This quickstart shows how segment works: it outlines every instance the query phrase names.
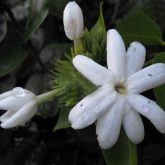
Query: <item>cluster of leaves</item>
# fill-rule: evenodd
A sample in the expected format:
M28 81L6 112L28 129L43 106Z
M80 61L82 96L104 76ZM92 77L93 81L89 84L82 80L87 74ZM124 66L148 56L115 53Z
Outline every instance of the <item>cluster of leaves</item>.
M72 59L76 54L76 53L73 47L66 55L64 58L66 58L65 60L61 60L57 61L55 65L54 80L54 89L57 90L57 94L59 97L59 101L63 107L60 116L61 116L58 123L60 123L55 126L55 130L60 129L63 124L61 124L61 120L62 121L66 123L67 118L64 119L63 116L67 117L70 110L78 101L91 92L95 89L95 86L93 85L86 79L75 69L74 68L72 63ZM99 19L96 24L90 31L87 29L85 30L83 38L80 39L79 43L79 47L81 47L81 50L77 50L82 54L94 59L99 63L101 63L106 60L105 59L106 56L105 47L106 32L102 13L102 8L101 10ZM68 124L64 126L68 127L70 125Z

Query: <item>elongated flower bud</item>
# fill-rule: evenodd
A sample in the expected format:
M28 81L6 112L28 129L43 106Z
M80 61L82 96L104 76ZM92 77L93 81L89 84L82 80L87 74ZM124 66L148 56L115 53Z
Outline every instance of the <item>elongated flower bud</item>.
M67 37L71 40L74 40L80 38L82 36L84 27L83 16L82 11L81 9L75 1L71 2L69 2L66 6L63 13L63 20L65 33Z

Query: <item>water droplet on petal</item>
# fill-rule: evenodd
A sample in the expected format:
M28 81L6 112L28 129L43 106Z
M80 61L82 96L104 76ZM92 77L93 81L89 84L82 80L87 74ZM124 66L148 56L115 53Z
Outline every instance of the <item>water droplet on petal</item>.
M25 95L25 90L24 89L20 87L17 87L13 89L12 92L13 96L18 97L24 97Z

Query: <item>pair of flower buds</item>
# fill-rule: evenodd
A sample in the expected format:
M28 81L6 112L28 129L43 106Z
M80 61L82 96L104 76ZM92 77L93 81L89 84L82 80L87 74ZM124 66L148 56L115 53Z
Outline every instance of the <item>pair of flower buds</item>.
M141 95L140 93L165 83L165 64L161 63L151 65L143 69L141 69L145 62L146 50L144 46L138 42L131 43L127 51L126 50L123 40L119 33L116 30L112 29L107 32L107 64L108 68L102 66L87 57L82 55L78 55L73 58L73 64L76 69L97 87L97 90L87 96L74 106L68 117L73 129L81 129L86 127L95 122L96 122L96 132L98 141L101 148L106 149L112 147L116 142L118 138L122 124L129 139L135 144L141 142L144 137L144 128L142 120L139 113L149 119L161 133L165 133L165 112L153 101ZM16 126L23 125L34 116L37 111L37 106L45 98L53 94L45 94L36 96L30 91L18 87L13 90L0 95L0 108L3 109L8 110L0 119L2 123L1 126L4 128L11 128ZM74 40L82 36L84 26L82 12L79 6L74 2L69 2L64 11L64 26L66 35L69 39Z

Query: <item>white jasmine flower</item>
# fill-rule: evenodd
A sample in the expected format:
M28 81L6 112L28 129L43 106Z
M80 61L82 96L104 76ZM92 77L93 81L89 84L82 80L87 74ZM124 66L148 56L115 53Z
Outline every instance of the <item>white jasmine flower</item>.
M82 11L78 4L74 1L73 2L69 2L66 6L63 13L63 20L65 33L67 37L71 40L74 40L79 38L83 35L84 25L83 16Z
M35 115L37 111L37 107L38 103L37 96L35 95L31 92L27 90L20 87L17 87L12 90L7 92L0 95L0 109L7 110L7 112L0 117L1 125L2 128L10 128L19 126L23 125L28 121Z
M160 63L152 65L140 70L144 64L146 51L143 45L137 42L130 43L130 46L126 52L124 43L120 35L116 30L113 29L108 31L107 36L107 61L108 69L98 64L87 57L86 56L78 55L73 59L73 63L77 70L82 73L85 77L98 87L98 89L81 100L71 111L69 115L69 119L74 129L80 129L88 126L97 120L96 127L96 132L99 144L101 148L106 149L112 147L116 142L120 133L121 123L123 125L127 135L133 143L138 143L142 141L144 137L144 127L139 113L148 118L161 133L165 133L165 112L153 101L139 94L140 93L165 83L165 64Z

